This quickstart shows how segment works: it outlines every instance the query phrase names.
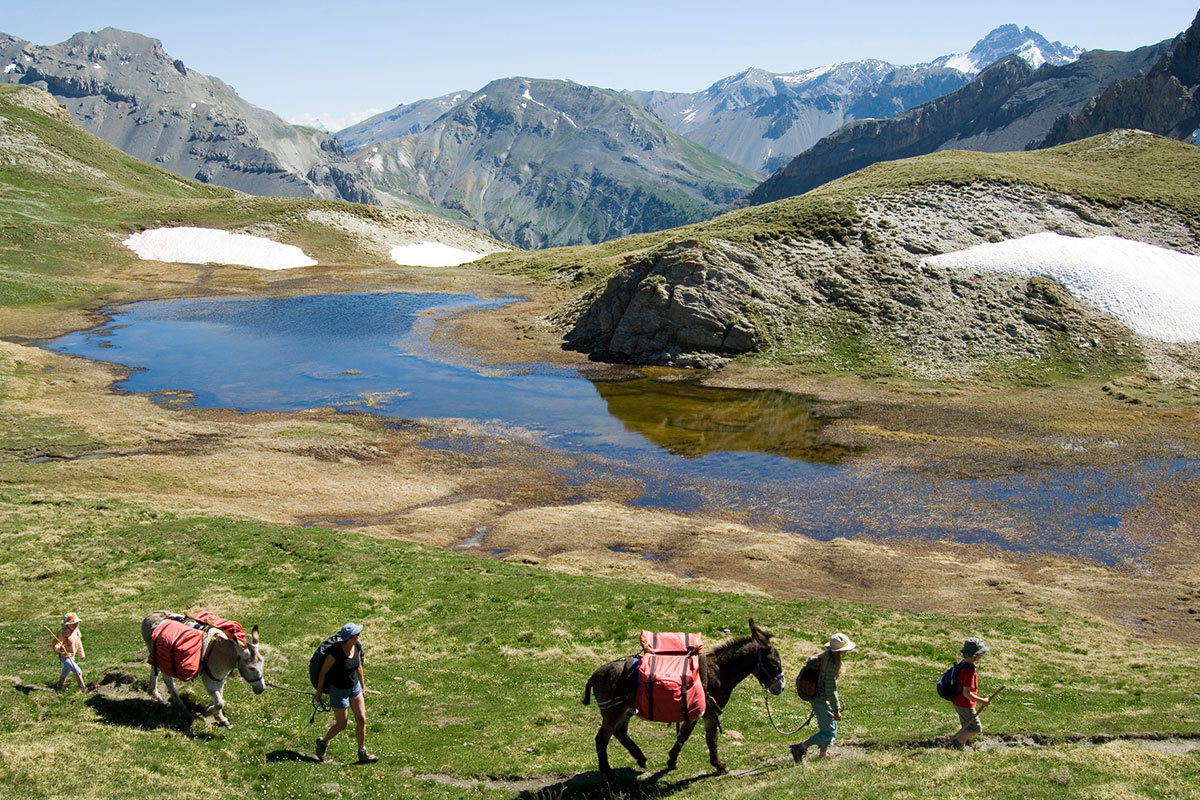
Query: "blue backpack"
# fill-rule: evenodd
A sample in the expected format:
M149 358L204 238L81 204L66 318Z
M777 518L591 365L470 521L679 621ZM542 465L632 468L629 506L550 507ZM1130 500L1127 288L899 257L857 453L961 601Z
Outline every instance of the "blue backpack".
M958 678L959 670L961 666L961 662L945 671L937 683L937 692L940 697L948 701L954 701L961 693L958 683Z

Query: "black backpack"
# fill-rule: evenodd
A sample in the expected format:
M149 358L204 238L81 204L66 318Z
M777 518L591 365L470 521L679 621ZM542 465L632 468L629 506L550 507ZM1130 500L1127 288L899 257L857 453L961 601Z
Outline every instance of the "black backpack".
M815 700L818 689L820 673L820 655L808 659L796 678L796 690L801 700L810 701Z
M330 649L335 645L339 645L342 641L340 635L335 635L320 643L314 652L310 660L309 669L309 673L310 681L314 689L318 688L317 683L325 658L329 653ZM326 692L329 687L325 687Z
M961 663L952 667L945 671L937 683L937 692L940 697L948 701L953 702L961 693L958 683L958 676Z

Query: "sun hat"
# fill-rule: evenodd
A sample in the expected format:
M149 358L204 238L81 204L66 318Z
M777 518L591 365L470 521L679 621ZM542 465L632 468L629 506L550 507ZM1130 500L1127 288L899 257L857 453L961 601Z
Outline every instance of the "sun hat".
M850 640L848 636L843 633L835 633L830 638L826 648L832 652L844 652L852 650L856 647L856 643Z
M63 625L79 624L80 620L77 614L73 612L69 612L63 615Z
M989 649L982 639L977 637L972 637L965 640L961 653L965 656L972 656L981 655L989 652Z
M363 629L363 625L352 622L347 622L339 631L338 635L342 640L346 640L360 633Z

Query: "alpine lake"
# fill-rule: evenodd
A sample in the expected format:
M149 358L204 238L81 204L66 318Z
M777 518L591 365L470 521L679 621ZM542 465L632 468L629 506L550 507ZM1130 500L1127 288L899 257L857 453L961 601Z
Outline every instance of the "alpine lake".
M1135 563L1149 543L1128 541L1121 533L1122 516L1146 509L1149 492L1200 476L1200 462L1180 457L1140 465L1135 469L1057 467L1034 473L967 478L939 477L862 466L845 449L821 439L831 412L814 398L773 390L707 388L687 371L625 369L617 379L589 379L575 370L536 364L484 365L446 356L429 342L439 316L512 301L487 301L468 295L395 293L332 294L277 298L151 301L105 310L108 323L43 343L48 349L130 368L115 390L150 394L162 402L245 411L297 411L318 406L378 415L399 424L422 419L461 419L494 436L518 436L572 457L568 480L601 474L638 485L636 504L682 512L701 512L826 540L838 537L909 538L991 545L1006 551L1054 553L1111 565ZM430 449L461 445L435 436L425 443Z

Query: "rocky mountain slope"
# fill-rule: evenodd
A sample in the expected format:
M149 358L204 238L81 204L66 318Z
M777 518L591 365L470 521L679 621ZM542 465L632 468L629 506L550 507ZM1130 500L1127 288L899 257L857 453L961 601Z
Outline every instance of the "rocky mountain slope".
M701 93L638 91L629 93L657 114L672 129L750 169L768 175L842 125L854 119L885 118L948 93L964 85L982 69L1006 55L1017 54L1035 69L1045 63L1065 64L1077 59L1082 50L1047 40L1029 29L1007 24L992 31L965 54L947 55L926 64L901 66L878 60L839 63L780 75L755 68L720 80Z
M0 33L0 81L34 86L52 94L82 127L132 155L186 177L260 195L337 198L363 203L379 203L371 186L331 134L289 124L276 115L247 103L229 86L215 78L196 73L164 52L159 41L141 35L109 28L93 33L80 33L54 46L40 46Z
M1195 143L1200 121L1200 15L1198 14L1191 27L1177 38L1172 47L1146 75L1114 81L1102 94L1093 98L1074 117L1065 115L1056 122L1039 146L1052 146L1096 135L1118 128L1134 128Z
M463 90L434 98L403 104L334 133L335 138L351 153L373 143L421 132L441 116L472 95L471 91Z
M752 187L755 179L747 171L671 131L641 105L617 92L562 81L513 78L494 81L470 96L419 133L366 146L354 155L379 189L392 193L398 202L413 202L456 212L480 224L498 238L528 249L601 241L632 233L659 230L705 219Z
M831 180L875 163L953 149L999 152L1023 149L1032 142L1041 141L1059 116L1076 112L1114 81L1146 73L1170 49L1170 41L1129 52L1087 51L1076 61L1059 67L1047 64L1035 70L1025 60L1013 55L991 65L965 86L949 94L886 119L854 121L822 139L756 188L749 198L750 204L761 204L802 193Z
M1122 131L1045 151L998 154L948 152L872 167L807 195L745 210L632 245L622 265L558 317L568 346L603 360L710 367L731 356L759 352L773 362L798 368L934 379L1021 379L1118 374L1150 365L1160 377L1200 380L1200 345L1172 345L1138 335L1111 316L1069 294L1054 280L925 267L923 257L1047 231L1076 236L1113 235L1193 254L1200 253L1200 205L1191 189L1200 178L1200 150L1141 132Z

